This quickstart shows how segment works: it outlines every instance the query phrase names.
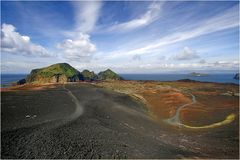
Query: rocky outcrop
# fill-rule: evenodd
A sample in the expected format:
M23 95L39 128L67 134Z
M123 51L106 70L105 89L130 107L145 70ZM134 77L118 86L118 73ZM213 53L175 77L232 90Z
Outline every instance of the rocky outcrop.
M26 83L26 79L22 79L18 81L17 80L17 85L22 85Z

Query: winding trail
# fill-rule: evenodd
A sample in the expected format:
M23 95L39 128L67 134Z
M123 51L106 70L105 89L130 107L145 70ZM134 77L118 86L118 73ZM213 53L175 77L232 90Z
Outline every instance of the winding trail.
M72 98L72 100L75 104L75 110L73 114L71 114L68 118L67 116L67 121L71 121L76 119L83 114L84 110L82 105L81 105L79 101L76 97L70 90L65 87L65 85L62 87L67 91L68 95Z
M189 93L192 97L192 102L190 103L185 104L178 107L176 111L176 114L172 117L168 119L164 120L166 122L172 125L182 125L180 118L180 113L181 109L182 109L186 107L195 103L196 103L196 99L194 95L190 93Z
M171 125L182 127L193 129L201 129L214 128L224 125L229 124L235 120L236 115L233 113L230 114L222 121L207 125L201 126L191 126L183 124L180 119L180 111L184 108L188 106L197 103L196 98L193 94L189 93L192 97L192 102L190 103L185 104L178 107L176 111L176 114L172 117L168 119L166 119L163 121Z

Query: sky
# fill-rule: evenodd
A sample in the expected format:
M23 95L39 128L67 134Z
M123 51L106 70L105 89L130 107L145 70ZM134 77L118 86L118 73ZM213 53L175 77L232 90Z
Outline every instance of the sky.
M109 68L119 73L181 73L193 71L206 72L217 72L221 73L238 71L239 67L239 1L178 1L86 1L41 1L37 2L21 1L1 1L1 73L29 73L32 69L44 67L52 64L66 62L81 71L87 69L98 72Z

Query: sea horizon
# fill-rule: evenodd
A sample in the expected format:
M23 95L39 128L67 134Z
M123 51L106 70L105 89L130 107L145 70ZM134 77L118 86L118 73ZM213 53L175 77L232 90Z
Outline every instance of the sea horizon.
M142 81L140 80L147 81L175 81L183 79L189 79L202 82L224 83L232 83L240 85L239 84L239 80L235 79L234 78L234 77L236 73L215 73L209 74L208 72L208 76L192 76L186 73L120 73L119 75L123 77L125 81L126 80L137 80ZM11 86L19 80L22 79L27 78L25 77L29 74L17 73L4 73L2 74L1 75L1 88L9 87Z

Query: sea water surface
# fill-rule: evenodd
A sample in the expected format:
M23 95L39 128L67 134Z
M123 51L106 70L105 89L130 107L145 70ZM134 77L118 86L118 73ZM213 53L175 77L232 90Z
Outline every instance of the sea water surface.
M207 76L192 76L188 74L120 74L124 79L129 80L146 80L163 81L174 81L182 79L189 79L204 82L209 82L226 83L232 83L239 84L239 80L234 79L235 74L210 74Z
M145 80L164 81L174 81L182 79L188 79L200 81L205 82L209 82L228 83L232 83L239 84L239 80L234 79L235 74L210 74L207 76L202 76L198 77L194 76L191 76L187 74L119 74L126 80ZM1 74L1 88L3 87L7 87L11 86L13 82L16 82L21 79L26 78L27 74Z
M12 83L14 83L21 79L26 78L27 74L1 74L1 88L8 87L12 85Z

